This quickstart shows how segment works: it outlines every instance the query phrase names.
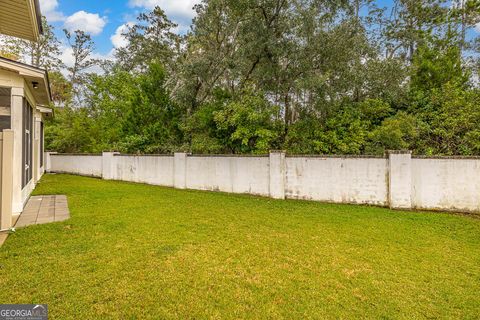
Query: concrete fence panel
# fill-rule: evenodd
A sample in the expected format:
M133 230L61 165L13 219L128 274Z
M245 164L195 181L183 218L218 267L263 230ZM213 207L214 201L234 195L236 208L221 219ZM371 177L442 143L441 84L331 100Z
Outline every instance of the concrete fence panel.
M412 161L412 208L424 209L462 211L480 212L480 159L446 158L429 159L427 158L414 158Z
M277 199L304 199L329 202L379 205L399 209L423 209L480 212L480 158L412 158L410 151L391 151L384 157L344 156L289 156L281 151L276 151L264 156L206 155L191 155L184 153L176 153L172 155L123 155L112 152L106 152L101 155L66 155L51 153L47 154L46 171L68 173L99 177L106 179L136 182L190 189L243 193L267 196Z
M186 159L186 187L190 189L219 191L235 193L246 193L269 196L269 157L263 157L215 156L188 156Z
M174 160L173 171L174 175L173 179L174 183L174 187L180 189L185 189L186 187L186 168L187 154L185 153L175 153L174 156Z
M287 172L286 161L286 156L284 152L275 151L277 152L271 152L269 158L269 193L272 198L279 199L285 199L286 177Z
M286 198L303 199L341 203L352 203L363 204L384 205L388 205L388 174L387 159L383 158L339 157L287 157L286 162Z
M103 158L101 154L67 154L47 153L47 170L50 172L65 173L69 173L87 176L98 177L102 177L102 160Z
M128 155L115 154L110 160L113 161L111 179L118 180L143 183L174 187L174 156L152 155L148 156Z
M391 208L399 208L408 209L412 207L411 193L412 187L412 174L411 151L390 151L388 159L389 184L389 198L388 202Z

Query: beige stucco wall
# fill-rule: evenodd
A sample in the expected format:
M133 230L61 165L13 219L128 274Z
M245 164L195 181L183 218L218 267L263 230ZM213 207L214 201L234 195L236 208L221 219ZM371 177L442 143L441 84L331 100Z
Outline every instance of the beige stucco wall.
M13 131L9 129L0 133L0 230L6 230L12 226L12 183L13 139Z
M23 78L18 75L17 73L1 69L0 70L0 86L9 87L15 88L13 87L22 88L23 90L24 82Z
M11 127L14 133L13 152L13 160L12 209L14 213L20 213L34 188L36 182L40 179L43 169L39 167L39 159L40 155L39 144L39 129L38 132L36 122L42 120L42 114L36 110L36 102L24 79L16 73L4 70L0 70L0 86L11 88L12 99L11 102ZM34 109L33 143L33 160L32 164L34 165L32 179L29 184L22 189L22 172L23 168L22 159L22 148L23 144L22 137L22 128L23 98L25 97Z

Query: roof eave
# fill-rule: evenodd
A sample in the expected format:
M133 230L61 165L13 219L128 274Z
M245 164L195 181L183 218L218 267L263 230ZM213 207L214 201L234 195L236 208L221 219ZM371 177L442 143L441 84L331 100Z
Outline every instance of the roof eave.
M39 36L40 35L43 35L44 32L43 27L41 10L39 2L39 0L34 0L34 6L37 23L39 33L38 31Z
M48 97L47 105L52 103L53 100L51 91L49 78L48 73L45 69L38 68L33 66L16 61L1 57L0 58L0 62L3 62L10 66L9 68L14 71L18 72L19 75L28 77L32 77L42 79L45 85L45 89L47 93L47 99Z

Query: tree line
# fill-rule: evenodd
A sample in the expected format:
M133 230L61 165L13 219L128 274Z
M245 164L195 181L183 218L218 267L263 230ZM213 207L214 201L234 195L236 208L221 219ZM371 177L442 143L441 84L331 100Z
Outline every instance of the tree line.
M196 14L190 31L183 35L176 33L177 27L159 7L139 15L136 22L128 27L124 34L126 45L115 50L113 60L99 61L92 58L94 44L89 35L81 31L65 32L73 53L74 64L65 69L58 57L59 44L50 25L44 20L46 32L39 44L11 39L2 48L2 53L50 70L56 108L55 117L46 128L46 147L59 152L98 152L110 150L132 153L168 153L176 151L199 153L265 153L275 148L298 154L381 154L390 149L411 149L415 154L434 155L480 155L480 90L478 85L480 42L474 27L480 23L480 2L475 0L394 0L391 7L383 8L374 0L205 0L195 7ZM102 72L90 72L92 65L102 67Z

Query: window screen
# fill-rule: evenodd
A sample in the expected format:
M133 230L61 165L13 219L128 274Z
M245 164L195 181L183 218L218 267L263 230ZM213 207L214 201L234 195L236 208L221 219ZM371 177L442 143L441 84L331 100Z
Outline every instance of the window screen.
M23 109L22 120L23 131L22 129L23 136L22 157L22 161L24 166L24 170L22 172L22 188L28 184L32 178L32 173L33 167L32 163L33 157L33 119L33 111L31 106L25 98L23 100Z
M43 122L40 122L40 138L39 136L40 142L40 167L43 167L44 161L44 126Z

